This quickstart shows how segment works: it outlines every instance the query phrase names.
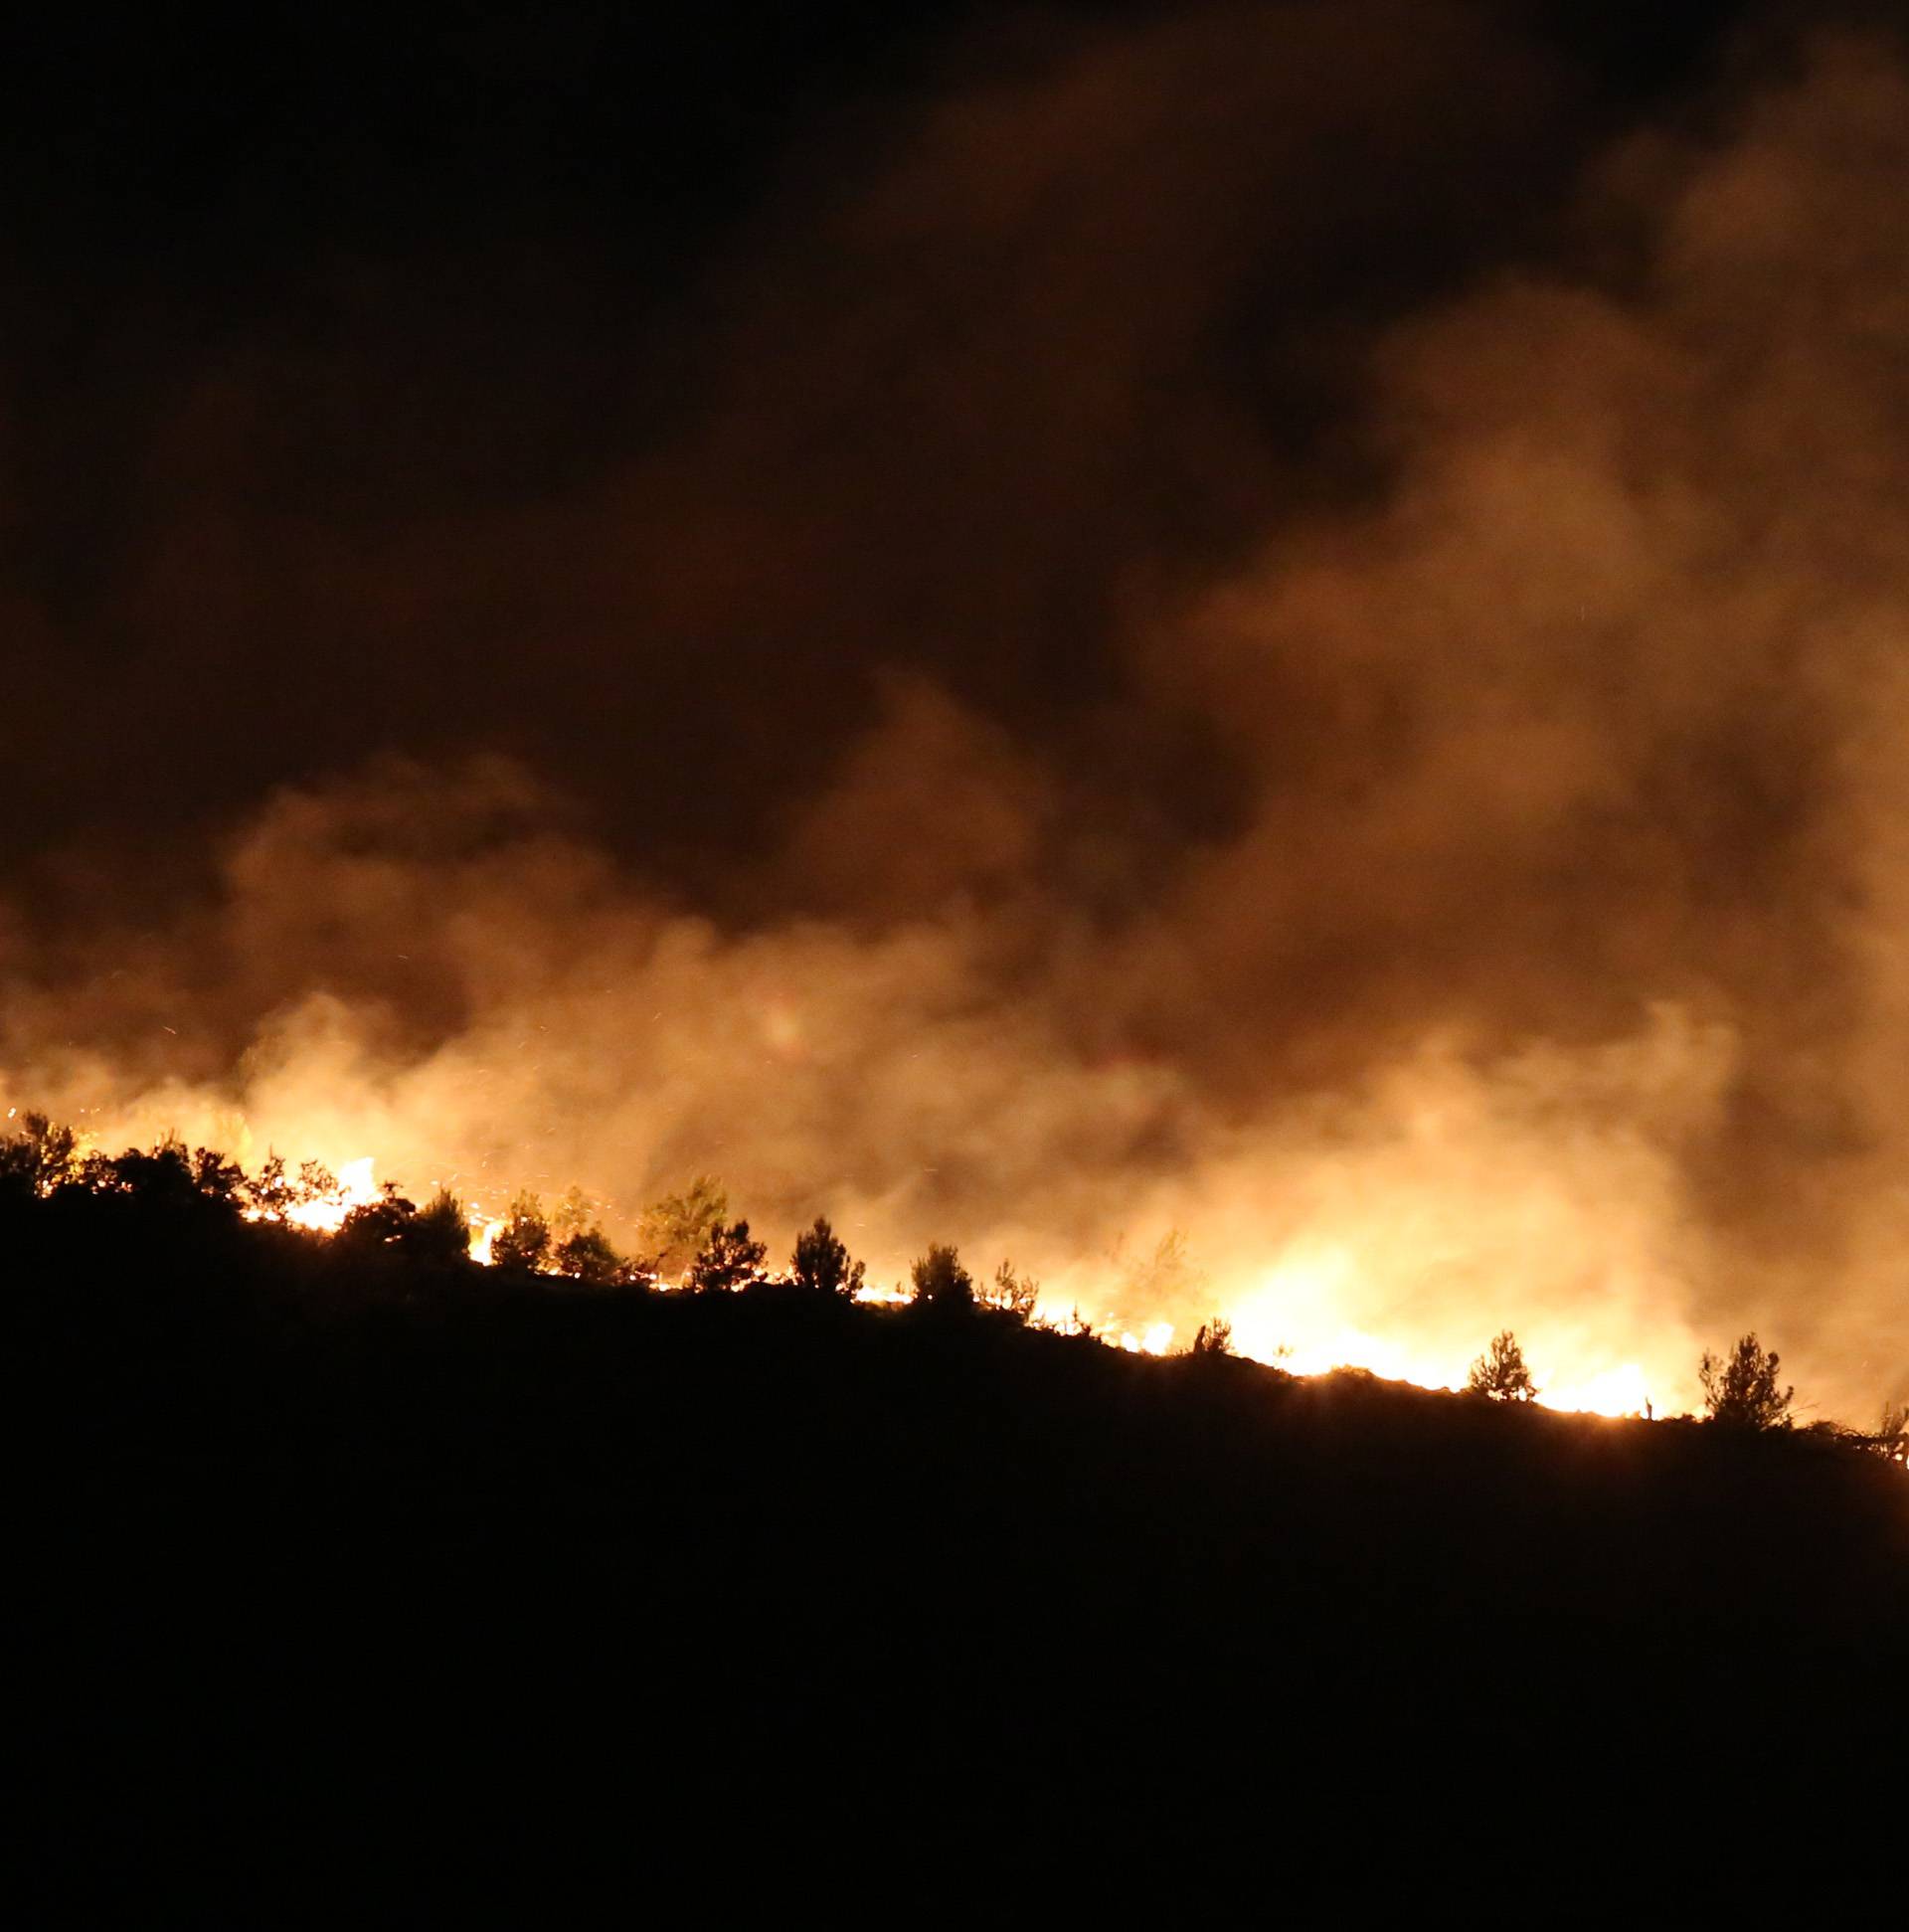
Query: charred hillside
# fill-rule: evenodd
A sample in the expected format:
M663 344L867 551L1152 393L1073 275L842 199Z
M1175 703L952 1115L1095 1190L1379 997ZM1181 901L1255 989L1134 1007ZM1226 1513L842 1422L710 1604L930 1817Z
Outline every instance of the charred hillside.
M760 1844L813 1807L877 1819L885 1847L921 1850L977 1835L995 1852L1060 1839L1113 1851L1130 1831L1155 1847L1237 1833L1303 1833L1312 1858L1351 1856L1382 1812L1398 1843L1342 1882L1382 1889L1419 1845L1478 1833L1567 1834L1598 1818L1791 1816L1825 1764L1851 1769L1899 1745L1903 1632L1909 1628L1909 1484L1882 1460L1811 1438L1562 1416L1344 1376L1302 1381L1228 1356L1142 1357L978 1311L869 1307L767 1283L740 1293L590 1292L458 1265L404 1263L214 1214L81 1196L12 1202L4 1218L9 1355L26 1436L30 1724L55 1862L67 1879L204 1872L211 1844L224 1874L317 1856L328 1867L440 1846L442 1883L472 1881L505 1837L562 1828L666 1858L688 1822Z

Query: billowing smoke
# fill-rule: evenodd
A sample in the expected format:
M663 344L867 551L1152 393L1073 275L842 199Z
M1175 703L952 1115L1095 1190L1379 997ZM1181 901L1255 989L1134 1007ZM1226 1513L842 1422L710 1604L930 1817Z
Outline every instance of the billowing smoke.
M42 1106L116 1142L171 1129L242 1151L350 1160L486 1199L579 1183L624 1229L654 1196L708 1170L777 1242L824 1211L887 1281L931 1238L1040 1274L1048 1301L1137 1331L1226 1310L1252 1349L1444 1380L1508 1324L1552 1387L1608 1405L1690 1403L1697 1350L1756 1326L1822 1411L1859 1418L1909 1391L1909 66L1892 42L1831 38L1755 69L1686 125L1603 137L1517 261L1467 254L1468 225L1532 114L1566 111L1569 84L1470 8L1222 9L1113 35L1045 40L892 124L854 188L790 185L780 229L715 279L716 328L683 426L560 505L457 517L360 544L234 501L192 505L128 579L133 660L93 715L149 786L196 756L179 631L204 635L227 734L247 675L282 750L285 712L313 707L312 739L155 907L68 852L0 926L0 1106ZM262 673L249 571L276 572L301 600L296 646ZM1462 279L1365 270L1404 226L1436 232ZM71 673L37 652L17 712L50 744ZM1454 73L1484 75L1497 115L1443 114ZM164 730L139 735L122 711L165 687Z

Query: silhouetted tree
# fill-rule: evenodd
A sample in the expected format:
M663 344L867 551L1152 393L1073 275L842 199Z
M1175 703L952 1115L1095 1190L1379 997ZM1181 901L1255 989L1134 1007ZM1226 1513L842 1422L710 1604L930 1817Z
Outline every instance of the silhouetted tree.
M44 1196L71 1177L78 1167L76 1137L70 1128L52 1123L45 1115L30 1112L23 1117L19 1130L0 1141L0 1185L8 1182L36 1196Z
M1493 1337L1484 1353L1472 1363L1467 1382L1468 1391L1493 1400L1523 1403L1533 1401L1540 1392L1529 1371L1514 1332L1506 1328Z
M409 1257L427 1265L443 1266L469 1259L470 1229L463 1206L445 1189L441 1188L416 1216L403 1244Z
M953 1245L931 1244L926 1253L912 1264L911 1275L915 1305L947 1313L956 1312L972 1308L974 1300L974 1286L971 1278L959 1262L956 1249Z
M216 1150L201 1146L194 1149L188 1158L189 1171L196 1191L204 1198L237 1209L247 1200L247 1178L242 1168Z
M1032 1316L1038 1303L1039 1282L1030 1275L1021 1277L1015 1273L1010 1260L1004 1258L996 1270L991 1293L988 1298L989 1305L1008 1314L1021 1322L1027 1321Z
M438 1192L422 1210L399 1192L394 1182L385 1182L379 1200L354 1207L344 1219L336 1239L348 1250L354 1247L386 1252L426 1267L440 1268L468 1259L469 1228L461 1205L445 1189Z
M559 1273L586 1286L602 1288L623 1285L634 1278L636 1271L617 1251L599 1227L592 1226L568 1234L555 1248L554 1259Z
M382 1183L379 1197L375 1201L361 1203L351 1208L340 1225L335 1238L345 1248L397 1248L418 1212L416 1204L399 1192L396 1182L388 1180Z
M726 1190L714 1176L700 1174L682 1193L664 1196L644 1211L638 1230L639 1248L656 1274L666 1280L677 1278L700 1256L723 1224L729 1208Z
M1779 1354L1763 1348L1754 1332L1741 1336L1728 1356L1720 1359L1706 1350L1700 1360L1699 1373L1707 1413L1711 1421L1728 1427L1764 1431L1789 1427L1794 1388L1778 1386Z
M273 1151L256 1176L242 1176L237 1188L241 1202L258 1213L273 1219L283 1219L302 1206L338 1199L339 1185L337 1178L323 1163L315 1160L302 1161L294 1177L288 1170L285 1159Z
M797 1236L790 1264L790 1280L797 1286L815 1293L839 1295L852 1299L863 1287L865 1269L861 1261L853 1260L825 1217L818 1217L812 1227Z
M1875 1450L1889 1460L1909 1463L1909 1403L1884 1405L1877 1433L1871 1440Z
M338 1179L324 1163L310 1158L300 1163L295 1188L296 1198L302 1202L321 1200L335 1196L339 1189Z
M729 1226L713 1229L691 1266L684 1285L694 1293L732 1291L763 1279L763 1264L767 1254L766 1244L752 1239L746 1219Z
M493 1266L531 1272L541 1269L550 1255L552 1240L551 1228L537 1196L528 1192L519 1192L511 1202L503 1225L493 1238L490 1252Z
M282 1218L297 1201L296 1184L290 1177L284 1157L272 1151L259 1173L244 1180L244 1194L248 1205L259 1213L271 1218Z
M131 1195L145 1205L178 1210L213 1205L237 1211L244 1179L241 1169L210 1149L189 1149L183 1141L170 1133L147 1149L130 1148L109 1159L90 1155L81 1166L81 1180L95 1192Z
M1196 1356L1220 1356L1233 1354L1232 1325L1228 1319L1217 1315L1199 1326L1189 1351Z

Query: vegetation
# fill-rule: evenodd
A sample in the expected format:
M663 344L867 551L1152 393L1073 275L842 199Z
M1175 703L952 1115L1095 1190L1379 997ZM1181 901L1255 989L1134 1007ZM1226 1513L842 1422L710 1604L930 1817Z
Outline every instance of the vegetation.
M567 1235L555 1248L556 1272L588 1288L610 1288L634 1283L641 1278L633 1266L621 1256L599 1227L592 1225Z
M1369 1844L1371 1806L1411 1822L1448 1789L1498 1823L1505 1804L1691 1806L1688 1752L1671 1722L1697 1679L1757 1686L1704 1712L1705 1789L1754 1762L1760 1801L1804 1741L1851 1762L1909 1614L1909 1485L1860 1438L1566 1417L1524 1404L1509 1429L1479 1404L1350 1374L1302 1379L1236 1359L1224 1317L1201 1323L1191 1359L1129 1353L1023 1317L1031 1283L1007 1265L983 1298L950 1245L917 1261L915 1309L852 1304L860 1268L824 1221L804 1232L781 1284L742 1220L710 1228L676 1292L615 1252L586 1203L513 1202L496 1268L469 1260L456 1201L381 1193L332 1238L272 1217L337 1200L332 1177L270 1162L258 1178L177 1143L103 1158L33 1123L0 1142L0 1304L30 1511L8 1547L30 1627L10 1728L55 1816L87 1820L88 1844L140 1834L199 1860L215 1818L225 1844L257 1844L307 1821L321 1849L350 1838L328 1807L354 1806L439 1844L488 1829L563 1828L601 1804L622 1844L676 1796L738 1854L812 1794L859 1841L886 1788L956 1822L965 1856L993 1841L955 1794L999 1794L1012 1741L1011 1820L1075 1848L1134 1811L1210 1852L1215 1818L1250 1844L1272 1790L1337 1875ZM1360 1793L1355 1845L1332 1836L1347 1790ZM1505 1752L1505 1683L1526 1743Z
M1191 1352L1197 1356L1231 1355L1234 1351L1231 1322L1222 1317L1215 1316L1199 1326L1191 1346Z
M512 1199L504 1224L493 1239L491 1256L494 1266L530 1273L541 1271L551 1257L552 1243L551 1230L539 1200L533 1193L521 1192Z
M1506 1328L1493 1337L1485 1352L1472 1364L1467 1381L1467 1391L1497 1401L1522 1403L1534 1401L1540 1392L1529 1371L1514 1333Z
M1779 1383L1780 1358L1774 1350L1765 1350L1754 1332L1741 1336L1727 1357L1719 1358L1706 1349L1701 1358L1698 1374L1709 1419L1721 1427L1754 1431L1768 1431L1790 1428L1794 1388Z
M735 1292L765 1279L766 1244L751 1238L748 1221L742 1220L728 1226L718 1226L711 1230L690 1268L684 1285L694 1293Z
M701 1174L683 1192L665 1196L645 1210L639 1229L639 1239L648 1271L666 1281L679 1280L702 1253L728 1217L728 1194L716 1177Z
M1039 1301L1039 1281L1030 1275L1018 1275L1009 1260L1004 1258L997 1268L987 1304L1023 1323L1033 1317Z
M789 1279L797 1287L816 1294L854 1299L863 1289L865 1270L863 1262L854 1260L825 1217L818 1217L811 1227L797 1236L790 1262Z
M926 1253L912 1264L911 1275L915 1304L942 1314L962 1312L973 1308L975 1296L972 1278L960 1263L955 1247L932 1243Z
M1119 1306L1143 1308L1186 1304L1194 1301L1206 1287L1207 1275L1193 1260L1187 1234L1176 1227L1162 1236L1152 1251L1143 1257L1128 1256L1123 1240L1113 1253Z

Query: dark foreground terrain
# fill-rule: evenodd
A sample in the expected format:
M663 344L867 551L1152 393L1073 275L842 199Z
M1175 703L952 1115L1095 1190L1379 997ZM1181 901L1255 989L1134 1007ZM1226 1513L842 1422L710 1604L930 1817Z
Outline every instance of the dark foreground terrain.
M1649 1921L1851 1884L1868 1917L1893 1922L1909 1682L1909 1481L1878 1459L1796 1436L1740 1439L1698 1424L1608 1424L1420 1393L1350 1375L1302 1383L1230 1358L1145 1359L979 1315L870 1309L773 1287L697 1297L564 1291L468 1269L387 1270L276 1229L57 1197L0 1211L9 1369L28 1506L15 1519L14 1735L25 1751L28 1897L41 1920L108 1892L152 1918L181 1898L254 1918L517 1905L543 1916L574 1889L670 1922L724 1919L761 1894L906 1922L979 1886L1005 1914L1036 1875L1090 1897L1250 1902L1255 1916L1407 1903L1439 1915L1559 1917L1614 1905Z

